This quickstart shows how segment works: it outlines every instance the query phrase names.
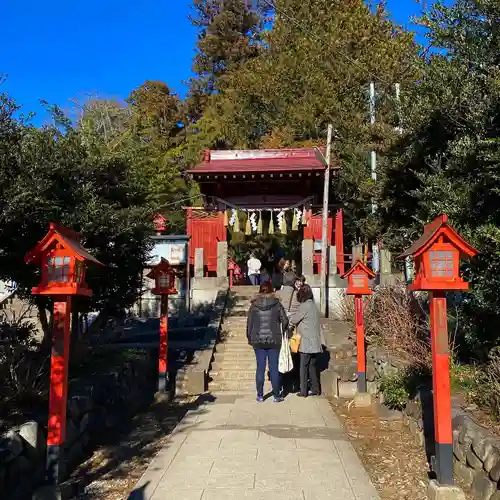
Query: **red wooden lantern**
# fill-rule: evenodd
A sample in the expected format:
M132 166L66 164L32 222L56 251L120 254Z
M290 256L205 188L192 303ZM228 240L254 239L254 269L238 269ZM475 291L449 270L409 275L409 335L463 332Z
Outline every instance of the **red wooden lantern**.
M167 220L163 215L159 214L155 214L153 218L153 223L156 231L159 233L166 231L167 227L166 222L167 224Z
M66 418L70 340L70 320L72 295L92 296L92 292L85 283L86 264L90 262L103 265L85 250L80 243L81 238L80 234L51 222L49 232L25 257L25 263L35 263L41 265L41 280L39 285L32 288L32 294L50 295L55 296L53 308L53 322L48 425L47 446L46 479L50 486L57 486L61 480L62 451L66 436Z
M341 277L348 280L348 287L346 293L350 295L371 295L372 293L369 287L369 280L375 278L375 273L360 260L359 260Z
M436 454L433 466L440 484L448 485L453 484L453 453L451 399L449 368L449 343L447 325L447 307L445 291L468 290L468 285L459 274L460 257L474 257L478 252L450 226L446 215L441 215L431 223L425 226L423 235L412 244L399 258L413 257L416 269L414 281L408 286L409 290L432 291L430 298L430 314L433 390L435 446Z
M413 257L415 265L415 279L409 287L410 290L432 291L447 290L468 290L468 284L460 277L459 272L460 257L474 257L478 252L464 240L448 223L447 215L441 215L431 223L425 226L423 235L413 243L411 247L402 254L399 258Z
M49 231L46 235L25 257L26 264L35 263L41 265L41 278L40 285L32 288L32 294L51 295L76 295L91 296L92 292L85 283L86 263L91 262L99 265L103 265L84 249L80 242L82 235L51 222Z
M369 280L375 278L375 273L360 260L358 259L356 263L344 274L340 278L348 280L348 287L346 291L347 295L355 295L355 309L356 331L357 358L358 378L358 393L367 393L366 368L366 356L363 313L363 295L370 295L372 293L369 287Z
M147 277L155 280L155 286L152 290L153 293L161 296L160 303L160 319L159 360L158 371L159 369L158 384L158 395L164 394L167 386L168 360L168 294L177 294L175 287L175 282L176 274L175 270L166 259L162 258L160 263L151 270Z
M177 294L175 287L176 271L167 260L162 257L160 263L155 266L150 272L147 277L155 280L155 286L152 290L152 294L161 295Z

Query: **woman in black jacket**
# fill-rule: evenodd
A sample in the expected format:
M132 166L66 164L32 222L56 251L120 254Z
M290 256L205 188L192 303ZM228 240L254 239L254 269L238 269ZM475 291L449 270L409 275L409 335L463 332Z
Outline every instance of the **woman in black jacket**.
M256 377L257 401L263 403L266 362L268 362L273 394L275 402L281 402L281 381L278 369L279 361L279 356L282 340L282 332L287 332L289 321L285 310L279 299L274 296L272 284L268 282L262 284L258 295L253 299L248 313L247 324L247 336L249 344L254 348L257 362Z

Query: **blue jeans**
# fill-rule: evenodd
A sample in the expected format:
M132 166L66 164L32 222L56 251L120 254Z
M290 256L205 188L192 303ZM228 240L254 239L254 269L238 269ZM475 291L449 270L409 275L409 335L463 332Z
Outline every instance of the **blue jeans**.
M252 285L259 285L259 281L260 276L257 274L252 274L248 276L250 281Z
M279 364L279 357L280 349L274 348L265 349L255 348L256 361L257 365L256 370L256 387L258 396L263 396L266 367L266 360L268 360L273 396L278 397L281 391L281 380L278 368Z

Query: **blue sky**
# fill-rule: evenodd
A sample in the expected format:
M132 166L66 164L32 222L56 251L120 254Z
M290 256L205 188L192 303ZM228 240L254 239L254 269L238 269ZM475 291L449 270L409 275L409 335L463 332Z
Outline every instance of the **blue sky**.
M23 106L23 112L34 111L39 113L35 121L39 123L45 117L39 105L40 98L66 109L71 107L70 99L82 97L87 93L93 93L103 97L126 98L131 90L147 79L164 81L174 90L182 94L186 91L181 81L189 79L197 33L187 18L192 0L152 0L141 2L129 0L88 0L84 2L19 0L2 0L3 25L2 32L4 42L0 47L0 73L8 73L8 80L0 89L6 89L15 100ZM419 7L415 0L388 0L388 8L397 22L411 29L410 16L419 12Z

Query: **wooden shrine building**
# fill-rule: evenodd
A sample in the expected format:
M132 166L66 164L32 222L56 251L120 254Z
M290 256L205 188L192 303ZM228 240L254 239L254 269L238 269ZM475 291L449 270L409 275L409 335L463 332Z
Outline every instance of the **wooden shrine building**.
M219 241L227 241L228 235L227 226L229 217L237 211L247 212L252 220L252 230L255 230L257 217L268 228L272 219L278 233L281 221L285 213L289 224L292 216L300 216L302 233L297 233L301 238L314 241L314 262L318 273L321 256L323 187L325 166L320 156L314 148L299 148L293 149L235 150L206 150L200 163L188 172L199 185L205 206L187 208L187 233L190 237L189 262L194 265L195 248L204 248L204 264L209 274L217 271L217 245ZM335 192L330 188L330 198L327 241L336 247L338 272L344 273L343 214L335 203Z

